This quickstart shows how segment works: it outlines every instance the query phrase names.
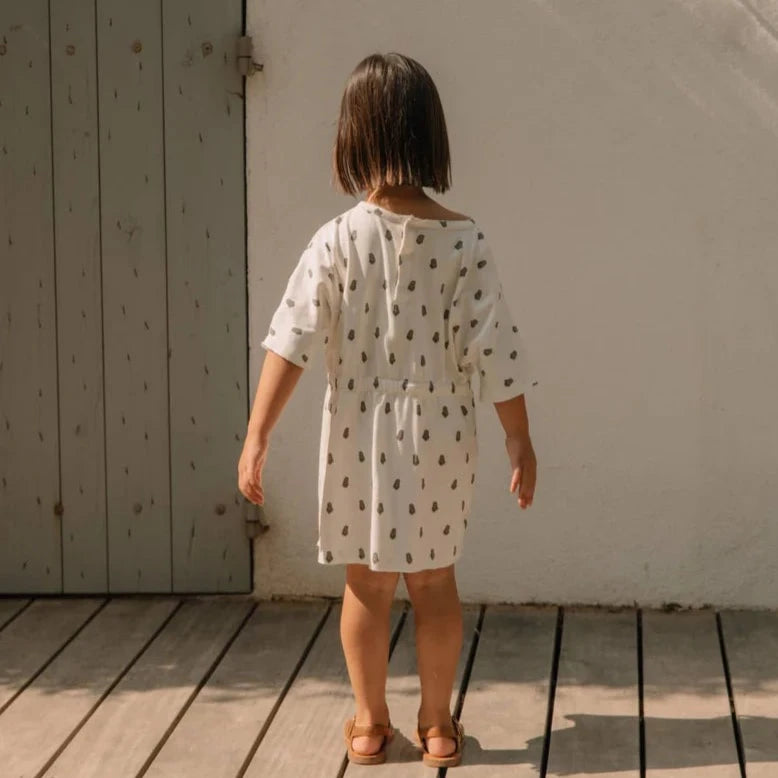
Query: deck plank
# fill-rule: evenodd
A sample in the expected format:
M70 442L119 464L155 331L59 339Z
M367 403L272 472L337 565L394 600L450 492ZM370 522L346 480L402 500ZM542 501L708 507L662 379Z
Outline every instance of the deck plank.
M121 599L110 601L3 713L0 740L0 763L5 774L17 778L31 778L39 773L58 751L94 706L176 606L177 600L133 600Z
M227 644L252 606L249 600L192 600L185 600L170 620L84 725L47 772L45 778L105 778L134 778L144 766L221 651Z
M30 598L4 598L0 599L0 630L2 630L8 623L15 616L28 604Z
M0 712L13 697L45 664L104 602L104 598L52 599L38 599L0 632Z
M638 673L636 614L634 610L615 613L599 610L565 608L561 648L554 704L547 776L583 775L594 772L600 778L638 778L640 770Z
M465 696L461 719L465 729L465 743L462 764L456 768L456 775L537 778L542 754L550 674L557 615L557 608L489 606L486 611L474 662Z
M89 598L0 600L0 699L6 699L0 726L0 763L9 775L90 778L97 775L162 777L172 775L231 777L238 774L325 613L326 604L261 602L244 625L252 601L223 598L186 600L176 612L177 598L146 600ZM708 610L672 613L647 610L642 613L647 778L740 778L714 612ZM571 608L565 609L547 777L585 775L637 777L636 631L634 610L617 613ZM461 714L466 731L465 756L459 771L479 776L537 776L541 761L556 617L555 608L488 606ZM339 638L340 606L334 605L250 762L245 776L337 776L343 762L342 722L353 712L353 699ZM772 777L778 764L778 676L770 661L778 652L778 612L724 610L721 616L737 711L750 778ZM368 769L395 776L430 775L412 741L419 696L413 615L410 609L390 661L387 697L398 734L385 765L370 768L348 763L345 777ZM465 638L452 701L453 710L477 623L478 606L464 606ZM221 651L228 649L204 687L198 688ZM396 628L404 602L393 607L392 628Z
M366 775L379 777L404 778L411 776L429 776L430 768L421 764L421 750L414 744L414 733L420 698L420 690L416 655L414 615L411 608L390 660L387 687L387 700L396 734L387 751L387 762L380 765L362 765L349 762L346 776ZM451 711L454 711L470 648L475 635L479 612L478 606L465 606L463 608L463 643L451 699Z
M353 713L354 701L341 644L339 627L342 605L340 601L332 610L312 649L253 757L245 774L245 778L296 778L300 776L335 777L340 769L345 751L342 729L343 723ZM391 630L396 627L404 606L402 601L396 600L392 605Z
M714 613L708 610L667 613L648 609L642 614L643 630L644 703L647 778L741 778Z
M232 778L237 775L257 736L262 728L327 609L327 602L318 603L270 602L260 603L214 672L150 766L144 778L167 778L174 776Z
M725 610L720 613L732 685L735 708L742 737L747 773L750 778L774 778L778 773L778 671L775 660L778 655L778 612Z

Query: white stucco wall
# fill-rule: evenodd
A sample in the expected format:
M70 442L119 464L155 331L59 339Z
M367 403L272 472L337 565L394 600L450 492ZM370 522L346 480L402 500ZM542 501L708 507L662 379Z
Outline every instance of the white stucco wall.
M778 606L778 41L778 4L772 0L650 0L512 2L276 3L248 0L248 25L265 70L248 82L248 139L251 386L254 393L264 353L259 345L292 268L314 228L353 202L330 187L330 151L341 92L349 71L370 51L399 50L422 61L437 82L448 122L455 185L440 201L477 218L491 238L510 303L533 351L541 383L527 401L539 468L535 506L523 513L510 495L502 432L492 406L479 406L479 467L473 513L457 574L462 600L661 604ZM323 360L316 355L276 427L265 474L267 534L255 542L257 594L341 594L344 568L326 568L315 561L318 433L324 387Z

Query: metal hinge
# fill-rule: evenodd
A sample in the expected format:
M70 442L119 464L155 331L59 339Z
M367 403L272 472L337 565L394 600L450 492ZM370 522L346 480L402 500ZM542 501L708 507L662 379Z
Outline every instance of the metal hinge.
M238 72L245 77L253 75L255 72L263 70L263 64L253 61L253 40L251 36L243 36L238 38L236 56Z
M270 528L264 518L264 507L255 504L244 498L243 505L243 513L244 525L247 536L253 539L266 532Z

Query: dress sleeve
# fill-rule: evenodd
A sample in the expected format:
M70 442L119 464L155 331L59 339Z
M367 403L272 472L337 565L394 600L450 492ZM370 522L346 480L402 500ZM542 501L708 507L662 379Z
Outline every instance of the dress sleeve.
M283 296L272 316L266 336L260 345L265 349L273 351L302 368L306 366L322 334L329 330L339 308L341 291L332 255L334 248L332 241L328 240L324 230L319 228L303 251L288 280Z
M516 324L504 295L500 275L489 244L480 230L470 261L463 263L452 303L452 317L454 352L459 368L469 375L476 371L480 374L478 400L484 402L501 402L522 394L537 383L534 379L532 362L523 335Z

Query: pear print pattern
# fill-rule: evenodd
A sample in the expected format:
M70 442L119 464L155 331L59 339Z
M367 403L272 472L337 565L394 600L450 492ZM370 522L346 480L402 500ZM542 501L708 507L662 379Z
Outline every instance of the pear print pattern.
M428 219L392 212L362 200L316 230L291 273L260 345L305 370L323 353L326 380L319 445L317 560L324 565L359 563L380 571L414 571L451 565L463 552L478 463L475 403L507 401L536 385L523 336L512 317L489 242L473 219ZM476 375L477 391L470 384Z

